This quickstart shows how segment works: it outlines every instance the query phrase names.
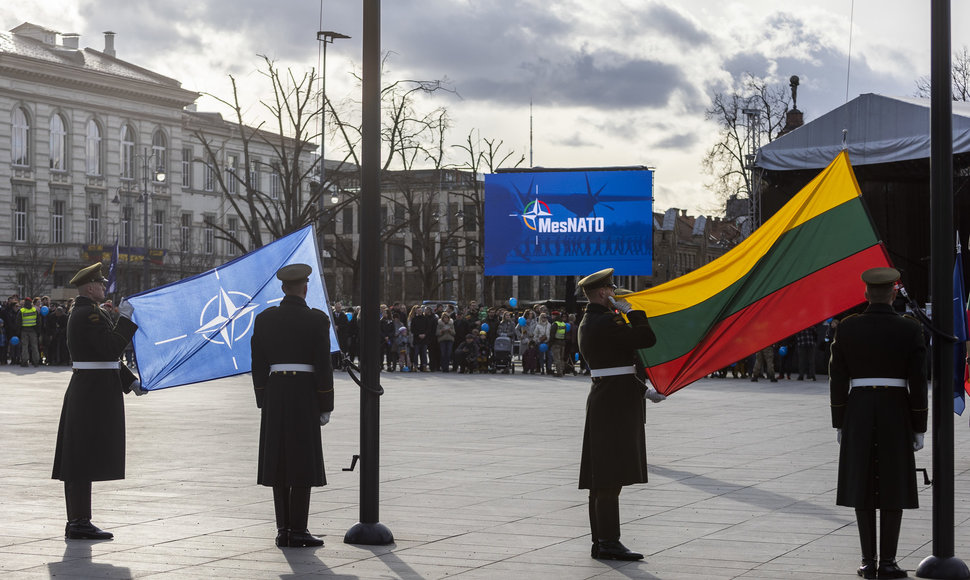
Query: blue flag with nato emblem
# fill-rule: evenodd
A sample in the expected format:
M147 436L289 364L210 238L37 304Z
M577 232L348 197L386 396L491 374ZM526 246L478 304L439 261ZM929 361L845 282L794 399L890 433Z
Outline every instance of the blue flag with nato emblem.
M329 303L321 272L313 227L309 226L204 273L128 297L134 309L132 320L139 326L133 341L142 386L147 390L157 390L251 372L250 340L255 316L264 309L278 304L283 298L280 281L274 276L278 269L288 264L303 263L315 268L309 282L306 304L330 314ZM331 351L339 350L334 325L330 324Z

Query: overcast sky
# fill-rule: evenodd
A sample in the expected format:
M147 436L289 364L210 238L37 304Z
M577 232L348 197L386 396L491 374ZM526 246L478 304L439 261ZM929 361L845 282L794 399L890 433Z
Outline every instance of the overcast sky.
M712 179L702 171L701 160L717 138L717 128L704 118L712 92L722 90L743 73L766 76L785 86L790 75L800 76L797 105L809 121L865 92L912 97L917 79L930 73L930 3L907 0L816 0L805 2L709 0L592 2L576 0L393 0L382 2L382 49L392 53L386 79L447 79L458 93L435 97L426 107L447 106L453 125L448 142L461 144L472 129L482 138L497 139L529 159L529 101L533 101L534 134L532 152L534 165L550 167L617 165L647 165L655 168L655 207L709 212L717 202L704 186ZM121 0L30 0L6 4L0 13L5 31L27 21L63 32L81 33L81 47L103 48L102 31L115 31L117 57L182 81L183 88L230 97L227 74L237 75L254 104L268 86L256 72L264 54L298 70L319 66L316 33L320 26L321 0L168 0L160 2ZM361 1L323 0L323 28L352 36L327 48L327 95L333 100L357 96L352 73L361 63ZM970 2L952 2L953 23L970 23ZM970 45L970 28L954 25L953 49ZM218 110L214 101L202 98L199 110Z

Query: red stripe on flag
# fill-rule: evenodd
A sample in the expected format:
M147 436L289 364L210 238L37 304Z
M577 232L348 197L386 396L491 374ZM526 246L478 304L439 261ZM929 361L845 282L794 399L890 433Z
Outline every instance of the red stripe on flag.
M654 385L670 385L658 390L667 395L705 376L713 370L723 368L783 338L791 335L830 316L838 314L863 302L865 286L860 277L861 272L872 267L891 265L882 244L878 244L846 258L778 290L716 324L697 347L679 358L645 369Z

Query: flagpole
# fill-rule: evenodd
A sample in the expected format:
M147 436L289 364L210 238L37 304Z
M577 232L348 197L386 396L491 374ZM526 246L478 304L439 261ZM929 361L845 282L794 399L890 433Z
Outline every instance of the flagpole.
M917 577L943 579L970 579L970 570L954 553L954 469L953 384L954 351L947 337L953 335L953 241L954 237L952 187L952 117L950 0L932 0L931 7L931 196L930 203L932 324L942 335L934 336L932 354L933 396L932 430L933 436L933 539L932 543L933 555L922 560L916 571Z
M363 0L362 149L360 220L361 323L361 343L360 470L360 520L345 533L344 543L370 545L387 545L393 543L393 533L379 521L379 470L380 384L381 344L379 328L379 275L380 167L381 150L380 95L381 88L380 49L380 0Z

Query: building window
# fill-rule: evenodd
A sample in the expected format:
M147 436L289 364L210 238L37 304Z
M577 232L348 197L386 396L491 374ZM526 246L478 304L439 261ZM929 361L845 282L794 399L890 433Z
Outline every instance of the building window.
M463 228L464 232L471 232L476 231L477 223L477 205L473 203L465 203L462 210Z
M272 167L274 168L270 174L270 198L275 201L279 200L280 196L281 188L280 176L276 167Z
M134 131L130 125L126 124L121 126L120 141L120 154L121 178L126 179L134 179L135 141L134 143L135 135Z
M103 171L102 150L102 137L101 129L97 122L93 119L88 121L86 129L86 171L87 175L96 176L101 176Z
M238 219L234 217L229 217L227 220L227 231L231 239L237 239L238 231ZM232 241L227 240L226 245L226 254L229 256L235 256L237 252L237 248Z
M182 148L182 155L181 163L182 169L182 186L188 188L192 187L192 148Z
M65 221L64 217L66 203L62 200L53 200L51 214L51 243L60 244L64 242L64 227Z
M204 218L203 235L203 250L206 255L212 255L214 251L214 231L211 224L212 216L208 216Z
M204 164L204 179L203 190L209 192L214 191L214 169L215 165L214 161L210 158L207 163Z
M100 240L100 221L101 207L97 204L89 204L88 225L88 244L97 244Z
M156 130L152 138L152 154L154 157L154 165L156 169L152 176L153 180L156 180L159 172L166 174L168 173L167 159L167 141L164 133L160 130Z
M191 235L192 215L189 213L182 213L180 220L180 242L181 246L180 250L184 253L189 253L191 246Z
M50 120L50 169L56 171L66 171L67 167L66 163L67 143L66 123L61 115L55 113Z
M132 230L133 208L131 205L127 205L122 208L121 229L121 236L120 245L127 247L131 246L133 242L132 235Z
M27 242L27 216L28 198L24 197L15 197L14 224L14 242Z
M260 182L259 161L254 159L250 164L249 174L249 186L255 191L259 191L260 187Z
M342 234L353 234L353 207L347 207L342 210Z
M30 153L29 149L30 135L29 118L25 109L21 107L14 108L12 125L13 126L11 159L14 166L29 166Z
M227 155L225 171L226 175L225 176L227 189L229 194L235 194L237 191L236 169L237 161L237 155Z
M154 211L153 236L153 247L159 249L164 247L164 221L165 213L161 210Z

